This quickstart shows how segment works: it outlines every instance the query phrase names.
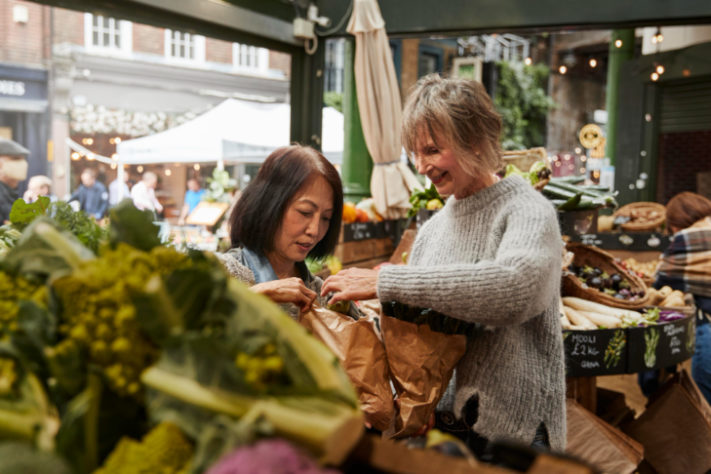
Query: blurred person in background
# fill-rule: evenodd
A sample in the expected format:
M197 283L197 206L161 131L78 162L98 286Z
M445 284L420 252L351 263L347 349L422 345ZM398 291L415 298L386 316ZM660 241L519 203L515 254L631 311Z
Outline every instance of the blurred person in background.
M135 206L140 210L149 210L158 213L162 212L163 207L156 197L155 192L158 181L157 175L155 173L148 171L143 174L141 181L135 184L131 190L131 197Z
M129 173L125 172L123 174L123 183L120 183L118 177L112 181L109 185L109 203L110 207L116 206L121 200L125 199L130 198L130 191L128 185L129 177L130 177Z
M711 404L711 307L711 200L693 192L683 192L674 196L666 206L667 226L673 234L672 242L662 255L655 282L653 286L657 289L667 286L693 295L696 308L696 348L692 358L692 376L707 401ZM639 380L643 393L649 397L660 387L659 370L640 372Z
M0 225L9 219L10 210L14 201L19 197L17 193L17 187L19 183L27 178L28 164L26 158L30 151L14 141L0 138Z
M104 217L108 208L108 200L109 196L105 185L97 180L97 172L92 168L85 168L80 175L81 183L77 190L69 197L68 202L79 201L80 209L98 220Z
M42 175L37 175L30 178L28 183L28 187L23 196L24 201L28 203L34 202L41 196L49 197L52 201L56 199L51 194L51 185L52 183L49 177Z
M187 217L203 199L205 194L205 190L201 188L200 183L197 178L190 178L187 183L187 189L184 200L184 204L178 221L179 225L184 225Z

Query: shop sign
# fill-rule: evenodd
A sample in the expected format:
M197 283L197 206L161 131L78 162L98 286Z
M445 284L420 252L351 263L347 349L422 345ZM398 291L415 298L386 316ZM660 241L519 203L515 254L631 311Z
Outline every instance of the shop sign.
M20 81L0 80L0 95L15 96L24 96L26 91L25 83Z

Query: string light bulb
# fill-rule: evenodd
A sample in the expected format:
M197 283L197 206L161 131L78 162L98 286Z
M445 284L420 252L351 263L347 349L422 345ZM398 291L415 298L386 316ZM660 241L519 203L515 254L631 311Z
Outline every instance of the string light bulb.
M165 171L165 175L167 176L171 176L172 172L170 169L166 169Z
M70 154L72 160L78 160L82 157L81 156L79 153L75 151L76 152L72 152L71 155Z
M658 44L663 42L664 38L663 34L661 33L661 29L658 27L655 34L652 37L652 43L657 44Z
M617 39L614 43L615 47L620 48L622 47L623 43L624 42L620 39Z
M524 61L525 65L530 66L532 63L532 58L530 57L526 57Z
M657 81L659 79L659 75L656 71L652 73L650 77L652 81Z
M193 170L199 171L200 169L200 164L196 164L198 163L194 164L193 168L195 169Z
M140 164L137 168L137 170L140 174L141 173L144 171L144 167L141 165Z
M596 68L598 64L596 59L594 58L590 58L589 62L589 66L592 68Z
M660 75L664 73L665 71L665 70L664 66L660 64L661 65L657 65L656 70L656 72Z
M560 74L564 74L563 75L567 73L567 67L565 65L561 65L558 70Z

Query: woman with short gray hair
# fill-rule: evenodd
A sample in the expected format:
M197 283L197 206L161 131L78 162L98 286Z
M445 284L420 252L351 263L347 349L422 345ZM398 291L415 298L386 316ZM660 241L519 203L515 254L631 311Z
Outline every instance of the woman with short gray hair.
M378 297L382 301L398 301L412 306L427 308L478 325L467 341L467 351L458 364L453 380L438 408L437 427L461 436L479 457L486 457L491 442L504 439L563 451L565 444L565 381L562 339L558 312L560 293L562 243L554 207L518 175L499 180L501 120L483 86L473 81L429 75L420 80L406 102L403 120L403 142L419 173L428 176L441 195L448 197L445 206L419 229L407 265L384 266L380 270L348 269L326 279L321 294L335 293L330 302Z

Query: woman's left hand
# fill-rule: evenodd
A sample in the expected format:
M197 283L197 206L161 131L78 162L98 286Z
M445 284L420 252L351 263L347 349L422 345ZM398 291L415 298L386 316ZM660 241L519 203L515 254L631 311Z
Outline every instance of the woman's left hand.
M324 281L321 292L321 296L325 296L333 292L333 295L327 304L333 304L339 301L346 300L359 300L372 299L377 297L377 286L378 270L365 269L361 268L349 268L329 277Z

